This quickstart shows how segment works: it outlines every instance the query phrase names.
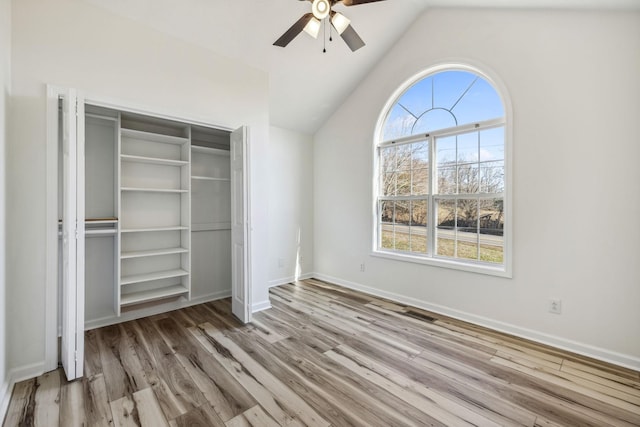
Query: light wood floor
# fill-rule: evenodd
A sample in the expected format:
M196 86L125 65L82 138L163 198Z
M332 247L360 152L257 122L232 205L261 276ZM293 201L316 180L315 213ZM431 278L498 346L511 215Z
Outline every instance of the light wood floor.
M272 288L271 295L272 309L256 314L254 323L242 327L231 318L229 300L220 301L87 332L85 378L68 383L59 370L16 385L4 426L142 425L155 427L162 426L417 426L430 425L623 426L640 425L640 373L581 357L440 316L313 280Z

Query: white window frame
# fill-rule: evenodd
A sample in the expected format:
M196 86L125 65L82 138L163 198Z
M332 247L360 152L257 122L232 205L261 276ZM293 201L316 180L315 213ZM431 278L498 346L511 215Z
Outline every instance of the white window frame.
M498 79L493 78L471 66L456 64L443 64L429 69L408 80L390 97L382 111L377 124L373 148L373 188L372 207L373 221L372 256L406 262L416 263L508 278L512 278L512 184L511 171L512 167L511 150L512 131L511 118L511 104L504 86ZM504 207L503 254L503 264L485 263L473 260L457 259L435 255L436 235L437 229L436 224L435 199L455 198L465 198L466 194L440 195L434 193L436 178L435 142L436 138L489 129L498 127L504 127L504 190L502 194ZM387 115L398 100L412 85L425 78L443 71L452 71L450 70L471 72L478 75L492 85L502 99L505 115L501 118L463 125L386 141L382 140L383 130ZM429 149L429 178L427 234L427 254L423 255L411 252L380 248L381 230L379 201L386 199L380 195L380 172L379 155L380 149L389 146L413 143L427 140ZM396 196L396 200L407 200L424 199L424 196ZM468 194L471 198L496 197L496 193L480 194Z

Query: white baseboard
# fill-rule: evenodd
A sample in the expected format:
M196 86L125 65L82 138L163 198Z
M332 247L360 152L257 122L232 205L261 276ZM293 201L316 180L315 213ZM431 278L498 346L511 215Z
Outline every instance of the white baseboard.
M7 377L0 390L0 422L5 419L7 411L10 401L14 385L19 382L36 377L43 374L45 371L45 363L43 361L21 367L12 369L7 373Z
M4 421L10 401L11 397L11 393L13 388L14 382L7 380L1 385L0 392L0 421Z
M291 276L278 279L271 280L267 283L269 288L286 284L294 282L297 280L302 280L309 279L314 277L314 273L308 273L301 275L298 277Z
M231 290L219 291L191 299L191 300L178 303L174 301L168 303L140 310L123 313L120 317L112 316L97 319L93 319L85 322L85 330L89 330L124 322L150 316L191 306L220 299L226 298L231 296Z
M313 277L347 288L356 290L404 304L410 305L498 331L582 355L631 369L640 371L640 358L620 353L571 340L492 319L453 309L396 293L385 291L320 273L314 273Z
M269 300L265 301L258 302L252 304L252 313L256 313L265 310L272 308Z

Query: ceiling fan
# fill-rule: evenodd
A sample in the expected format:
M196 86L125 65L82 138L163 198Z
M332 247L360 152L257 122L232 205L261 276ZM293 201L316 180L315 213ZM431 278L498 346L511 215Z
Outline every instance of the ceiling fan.
M384 0L299 0L302 1L308 1L312 3L312 12L305 14L284 33L274 44L276 46L285 47L300 33L304 31L316 39L319 33L322 19L329 17L332 25L353 52L366 45L350 24L350 20L340 13L332 10L334 4L341 3L346 6L353 6L368 3L383 1Z

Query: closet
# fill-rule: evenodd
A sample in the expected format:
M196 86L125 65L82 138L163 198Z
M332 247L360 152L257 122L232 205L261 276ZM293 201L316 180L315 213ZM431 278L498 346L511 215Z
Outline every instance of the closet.
M232 223L246 224L246 183L241 174L237 183L231 176L232 151L243 155L247 138L236 138L236 146L232 147L232 131L93 104L68 93L60 101L58 168L59 257L59 326L62 330L62 348L63 362L69 380L82 375L82 361L77 352L82 353L84 330L171 310L189 305L239 294L243 303L246 283L244 275L245 257L244 244L239 252L233 249ZM244 310L236 315L245 322ZM232 211L238 217L232 222Z

